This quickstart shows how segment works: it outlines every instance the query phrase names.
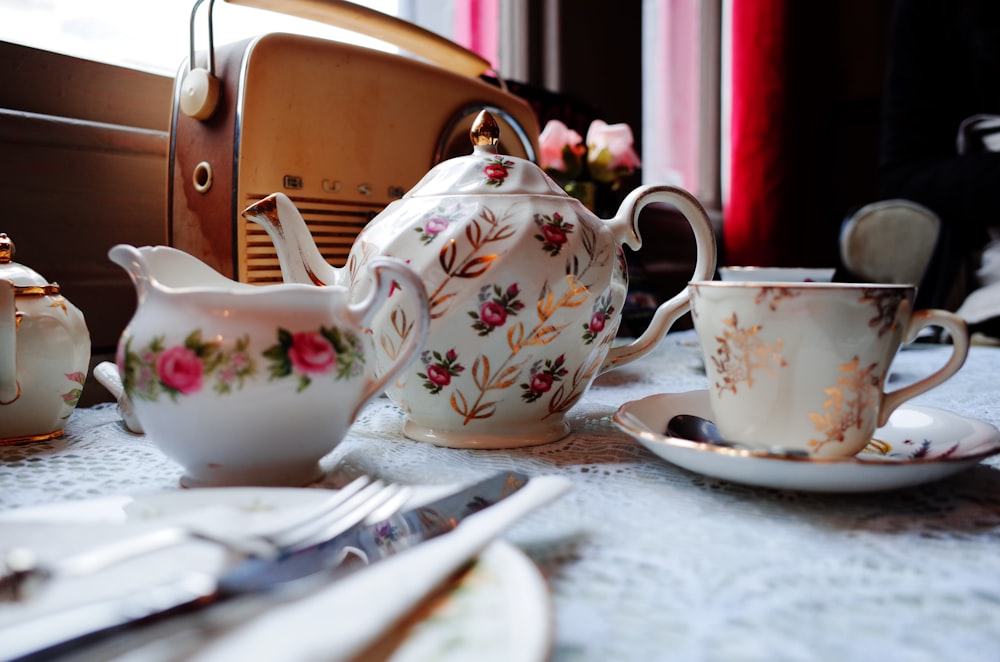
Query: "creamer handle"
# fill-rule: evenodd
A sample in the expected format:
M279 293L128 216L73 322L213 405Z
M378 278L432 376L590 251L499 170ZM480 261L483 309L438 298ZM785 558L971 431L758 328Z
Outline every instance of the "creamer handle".
M11 281L0 280L0 406L11 403L19 397L19 385L17 381L16 348L16 326L15 287Z
M646 205L656 202L662 202L675 206L689 224L693 232L697 249L696 268L690 280L711 280L714 276L717 259L717 246L714 232L707 214L697 199L685 190L673 186L654 185L640 187L627 196L615 217L607 221L617 239L634 250L639 250L642 244L637 222L640 212ZM599 371L603 372L623 365L641 357L656 347L677 319L690 308L690 290L686 285L679 293L658 307L648 327L639 337L629 344L615 347L610 350Z
M390 43L457 73L474 77L489 71L492 67L490 63L480 56L432 32L387 14L343 0L225 0L232 4L262 9L307 19L345 29Z
M360 323L367 328L374 313L380 308L390 304L392 296L404 296L416 303L418 314L410 331L393 363L385 373L371 382L365 389L365 395L354 413L354 418L367 401L384 390L389 383L416 358L418 352L423 350L430 324L430 316L428 300L423 282L404 262L395 258L377 257L367 264L372 273L374 287L367 297L359 303L351 306L352 313L360 316Z

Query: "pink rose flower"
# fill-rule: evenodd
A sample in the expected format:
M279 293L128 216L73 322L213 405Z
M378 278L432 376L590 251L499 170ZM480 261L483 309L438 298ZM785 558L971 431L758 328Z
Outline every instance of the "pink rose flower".
M436 365L428 365L426 373L429 381L438 386L446 386L450 384L451 378L450 374L446 369Z
M588 149L587 158L590 170L595 179L606 182L614 182L624 175L631 174L636 168L641 166L641 162L633 147L634 139L630 127L624 123L609 125L601 120L594 120L588 129L586 144Z
M483 304L480 309L480 319L486 324L494 327L503 325L507 317L507 312L504 307L494 302L490 301Z
M505 179L508 175L508 171L506 167L500 164L494 163L488 165L484 168L484 172L487 177L492 180L500 180Z
M554 245L561 245L567 243L567 234L563 228L547 224L546 224L541 227L542 234L547 242Z
M182 346L174 346L164 351L156 361L156 371L164 385L185 395L191 394L201 389L204 367L201 360L194 351Z
M542 168L568 174L578 171L583 157L586 151L586 147L580 134L569 128L562 122L558 120L549 120L539 136L539 163ZM567 164L567 158L573 159Z
M305 374L322 374L336 365L336 353L330 342L318 332L301 332L293 335L292 345L289 349L288 356L293 367L297 372Z
M604 313L600 311L595 311L589 323L589 330L592 334L596 334L602 331L605 327L606 317Z
M435 217L428 219L424 226L424 232L429 235L435 235L446 229L449 224L449 220L441 217Z
M530 390L534 393L544 393L550 390L554 381L552 376L546 373L538 373L532 377L530 384Z

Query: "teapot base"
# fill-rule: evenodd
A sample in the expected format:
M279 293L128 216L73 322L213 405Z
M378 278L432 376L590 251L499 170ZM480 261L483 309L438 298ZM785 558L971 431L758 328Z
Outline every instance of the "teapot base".
M424 425L408 418L403 427L403 433L407 438L417 441L427 442L437 446L453 448L490 449L506 449L541 445L559 440L570 433L570 425L562 418L552 421L536 421L529 425L495 424L489 432L478 430L463 429L457 430Z

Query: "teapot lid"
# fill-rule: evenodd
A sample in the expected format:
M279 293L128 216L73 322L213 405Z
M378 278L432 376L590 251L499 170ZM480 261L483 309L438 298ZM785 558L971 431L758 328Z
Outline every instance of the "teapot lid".
M409 191L406 197L438 196L447 195L508 194L553 195L569 197L562 188L532 161L517 157L499 154L497 150L500 134L500 129L494 117L484 109L479 114L473 124L470 135L474 151L471 155L449 159L436 165Z
M12 283L15 288L38 287L52 287L42 276L33 270L18 263L12 261L15 250L13 241L4 233L0 233L0 280L6 280Z

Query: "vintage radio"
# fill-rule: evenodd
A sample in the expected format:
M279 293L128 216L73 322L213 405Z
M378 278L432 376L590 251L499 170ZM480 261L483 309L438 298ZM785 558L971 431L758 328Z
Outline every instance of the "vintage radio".
M268 34L216 48L210 38L207 52L194 53L192 28L192 55L179 71L175 85L171 125L167 207L169 243L198 257L225 274L245 282L263 283L281 280L274 246L260 227L241 218L240 211L254 201L278 191L288 194L306 219L321 253L333 266L343 265L358 231L392 200L401 197L438 161L471 152L468 134L474 116L487 107L501 123L503 153L536 159L538 122L528 103L479 77L490 65L476 55L416 26L347 2L313 0L227 0L233 2L315 19L375 36L434 60L437 64L327 40L283 34ZM192 27L201 1L192 10ZM211 34L211 0L207 17Z

